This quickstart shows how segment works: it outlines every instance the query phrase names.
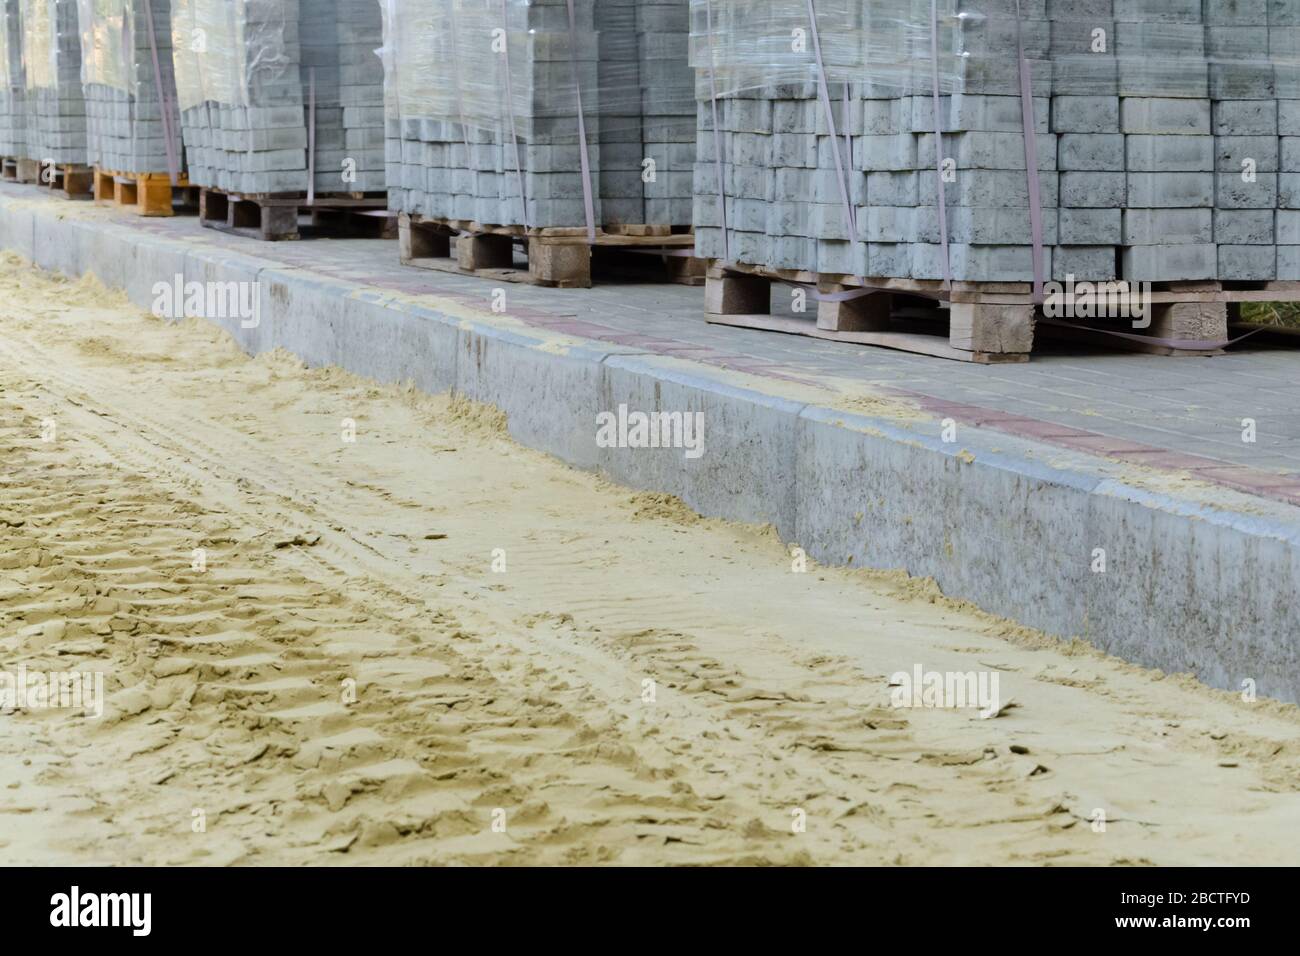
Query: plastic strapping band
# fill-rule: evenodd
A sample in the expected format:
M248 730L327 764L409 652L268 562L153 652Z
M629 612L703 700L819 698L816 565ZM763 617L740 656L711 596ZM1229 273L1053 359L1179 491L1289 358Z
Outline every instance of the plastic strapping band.
M846 215L846 225L849 231L849 242L855 241L857 236L856 221L840 152L837 132L826 77L826 72L822 55L814 5L814 0L806 0L818 76L819 94L828 125L831 151L834 156L839 188Z
M850 84L846 82L842 85L843 99L843 111L845 159L846 169L853 173L853 153L851 133L851 118L852 106L850 92ZM857 238L856 233L853 239Z
M587 138L582 100L582 93L577 62L577 37L574 0L567 0L570 45L569 56L572 78L575 91L580 153L584 207L589 242L594 243L596 238L594 203Z
M521 205L521 220L526 230L530 228L528 218L526 197L522 172L513 97L513 91L509 51L509 39L506 31L507 19L506 0L501 0L500 6L503 42L504 67L506 86L507 107L513 147L515 170Z
M1221 349L1238 343L1260 332L1267 331L1265 327L1256 328L1238 337L1224 340L1202 340L1174 339L1120 332L1119 331L1070 323L1055 319L1041 318L1038 322L1049 326L1093 332L1143 343L1179 350L1208 351Z
M455 92L456 106L461 125L462 137L466 150L465 168L472 168L471 148L466 119L461 81L461 70L457 69L455 80ZM460 51L456 15L454 9L449 17L450 25L450 34L453 50Z
M947 223L946 197L943 178L942 117L939 71L938 0L931 0L931 36L933 108L935 128L935 147L938 223L942 248L942 263L945 289L951 288L952 276Z
M308 137L307 174L307 205L314 205L315 191L316 125L316 76L315 67L310 67L309 72Z
M179 185L179 163L169 99L164 91L155 29L150 0L144 0L143 8L148 25L154 79L161 113L163 135L170 179L173 186Z
M713 27L711 5L711 0L705 0L706 18L706 32L708 37L709 57L709 74L716 173L719 205L719 214L723 239L724 262L731 262L726 209L726 201L722 135L721 134L717 100L716 68L713 41Z
M1028 199L1032 244L1033 300L1036 305L1044 302L1044 241L1036 135L1036 123L1030 66L1024 54L1020 5L1020 0L1016 0L1016 34L1025 157L1028 180Z

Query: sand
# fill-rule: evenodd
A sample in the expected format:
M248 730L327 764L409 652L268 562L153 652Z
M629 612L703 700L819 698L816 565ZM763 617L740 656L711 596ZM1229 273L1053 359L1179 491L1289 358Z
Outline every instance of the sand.
M9 257L0 264L0 668L100 670L109 699L100 719L54 709L0 715L0 853L8 863L181 864L1131 864L1294 864L1300 824L1300 720L1294 707L1239 697L1112 660L1077 642L1063 644L942 597L932 583L901 575L798 566L772 530L702 519L671 497L631 492L515 444L496 410L303 366L284 352L246 358L225 335L197 321L163 324L92 281L66 282ZM890 675L914 669L997 674L1004 713L984 720L972 709L892 707Z

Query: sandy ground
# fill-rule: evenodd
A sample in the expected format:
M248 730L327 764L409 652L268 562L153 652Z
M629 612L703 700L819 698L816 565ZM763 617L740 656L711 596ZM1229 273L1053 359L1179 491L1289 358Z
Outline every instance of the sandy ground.
M222 334L200 323L162 324L91 281L68 283L4 258L0 276L0 668L101 670L110 699L100 719L53 709L0 715L0 854L7 863L613 863L1056 864L1295 863L1300 825L1300 720L1295 707L1237 697L1106 658L1080 644L1060 644L941 597L930 582L811 566L802 574L771 530L700 519L675 500L626 491L512 443L493 410L303 367L285 353L248 359ZM992 720L968 710L891 707L889 674L927 670L997 673L1005 712ZM356 421L355 442L344 441L345 418Z

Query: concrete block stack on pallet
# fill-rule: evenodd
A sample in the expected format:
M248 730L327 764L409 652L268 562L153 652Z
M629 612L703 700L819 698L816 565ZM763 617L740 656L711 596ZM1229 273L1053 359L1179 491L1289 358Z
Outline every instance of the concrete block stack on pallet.
M27 121L27 154L42 165L41 182L71 195L89 195L91 186L87 160L86 112L81 82L81 41L76 0L21 0L20 11L23 35L23 56Z
M257 208L275 211L262 216L262 238L295 238L298 206L290 198L310 198L314 209L364 209L364 193L383 191L383 65L376 53L381 41L380 12L375 0L249 0L235 5L226 0L172 0L172 22L178 95L191 182L210 192L268 199ZM230 205L230 227L243 220Z
M82 39L82 76L87 115L87 151L89 163L96 167L96 198L128 203L148 215L171 215L173 185L181 185L184 165L173 67L170 0L80 0L79 17Z
M699 126L696 190L697 251L731 270L820 283L838 296L817 305L823 333L852 332L861 341L906 345L953 357L1020 356L1029 349L1032 327L1028 308L982 305L966 284L1012 284L997 292L1025 290L1035 277L1051 278L1058 233L1057 137L1050 129L1050 32L1043 0L1024 0L1018 22L1014 0L943 0L932 25L930 4L855 0L820 0L811 6L805 1L694 0L693 19ZM889 330L888 295L850 299L841 285L862 284L861 276L885 280L897 290L931 294L954 281L966 297L951 309L953 348ZM707 307L711 313L766 312L768 291L762 278L714 272ZM1018 50L1022 49L1031 94L1023 98ZM1033 135L1026 143L1023 110L1032 103ZM936 156L936 127L942 130L942 152ZM1035 222L1041 227L1039 248L1032 243ZM766 326L795 330L788 321Z
M10 180L19 178L17 166L19 160L27 160L26 147L25 83L22 56L22 35L19 0L0 0L0 160L3 164L0 175Z
M689 0L404 0L387 0L385 7L390 208L404 215L404 260L447 259L448 238L458 228L472 234L456 267L470 271L513 268L510 235L546 236L529 260L531 280L563 285L589 284L590 245L636 245L653 237L662 245L689 247L694 145L694 79L688 63ZM563 276L539 265L541 258L554 265L563 259ZM428 237L409 241L411 229Z
M242 5L244 17L238 16L240 5L213 0L172 0L172 21L175 73L191 182L202 187L257 193L305 189L306 133L297 67L287 43L296 43L296 1L292 10L280 0L257 0Z
M388 128L396 167L389 177L402 188L390 190L390 208L403 213L492 224L577 225L585 221L574 77L582 88L590 165L599 177L597 47L592 2L578 2L575 11L576 50L571 51L568 13L564 2L501 4L490 0L453 3L442 0L394 0L387 5L386 41L393 92Z
M698 155L695 180L697 248L731 273L799 273L801 277L922 294L951 303L951 344L977 358L1022 356L1032 346L1033 304L1047 280L1155 282L1172 290L1156 311L1177 311L1176 291L1196 288L1195 322L1156 321L1161 348L1179 347L1166 339L1226 339L1226 292L1216 283L1297 278L1284 236L1300 243L1300 221L1287 233L1289 202L1300 208L1300 190L1288 193L1286 134L1288 84L1300 78L1300 4L1293 0L941 0L932 8L930 0L693 0L693 62L697 68ZM859 342L887 338L887 296L821 302L822 332L853 332ZM732 312L762 299L759 281L736 278L712 297L710 308ZM936 124L942 129L942 152L936 155Z

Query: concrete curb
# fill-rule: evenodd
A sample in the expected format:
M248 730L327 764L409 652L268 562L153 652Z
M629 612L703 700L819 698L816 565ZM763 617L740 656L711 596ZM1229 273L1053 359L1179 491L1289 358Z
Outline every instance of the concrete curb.
M1082 637L1101 649L1140 664L1193 675L1214 686L1236 690L1249 678L1260 694L1300 702L1300 508L1220 489L1163 495L1124 481L1114 462L998 434L965 429L960 444L942 443L933 423L884 420L788 400L741 384L720 369L625 348L565 340L444 298L400 296L229 251L202 239L180 244L105 220L60 215L59 203L0 196L0 246L70 276L91 272L148 310L154 283L180 273L186 281L259 281L261 324L243 329L237 318L217 319L251 354L282 346L312 365L334 365L384 382L409 381L430 393L451 390L502 409L517 440L631 487L673 493L704 515L773 524L781 536L825 564L897 569L935 578L943 592L1054 635ZM602 449L595 444L596 414L623 404L634 410L704 412L707 454L688 460L681 449ZM1094 548L1106 550L1106 573L1093 573Z

